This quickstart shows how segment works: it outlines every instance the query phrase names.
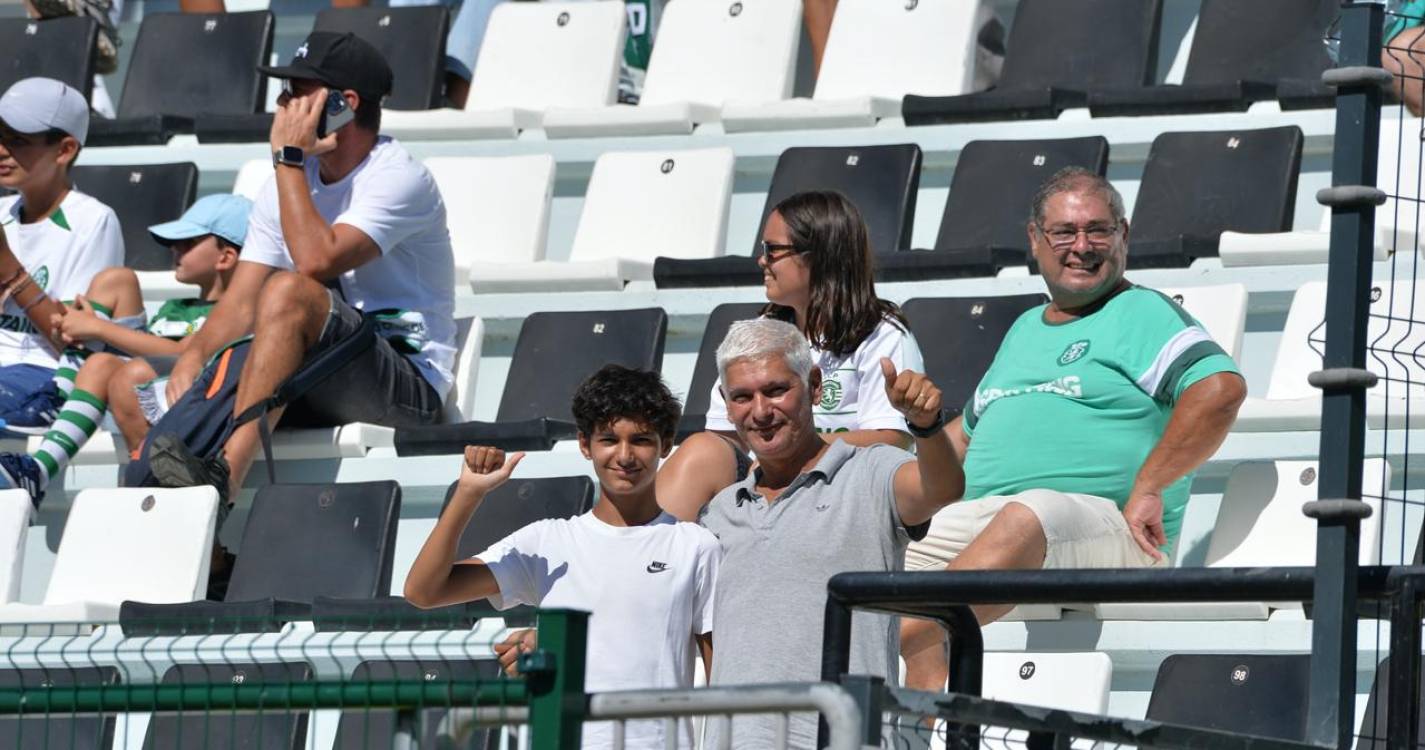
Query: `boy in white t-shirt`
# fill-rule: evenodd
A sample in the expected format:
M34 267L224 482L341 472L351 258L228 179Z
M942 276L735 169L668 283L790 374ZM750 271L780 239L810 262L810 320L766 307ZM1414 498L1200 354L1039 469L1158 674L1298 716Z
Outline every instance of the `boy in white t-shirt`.
M583 383L574 395L573 410L581 452L592 461L601 492L593 510L575 518L539 521L517 531L470 560L455 560L460 536L486 495L506 481L523 456L487 447L468 447L457 490L413 565L405 585L405 597L417 606L432 607L487 598L499 610L523 604L590 611L585 686L588 691L692 687L695 643L706 665L711 665L713 594L722 549L714 535L696 524L680 522L660 509L654 490L657 465L670 449L682 409L657 374L608 364ZM665 728L660 721L629 721L624 739L628 748L666 748ZM610 748L613 734L608 723L585 724L583 748ZM517 634L499 648L508 665L529 640ZM692 747L692 724L685 719L678 724L677 746Z
M54 384L64 345L54 337L53 321L67 311L63 302L85 292L102 269L123 265L124 247L118 219L110 208L70 187L69 171L87 136L90 108L78 91L55 79L30 78L14 83L0 98L0 186L17 191L18 195L0 199L0 422L12 428L43 428L53 420L64 397Z

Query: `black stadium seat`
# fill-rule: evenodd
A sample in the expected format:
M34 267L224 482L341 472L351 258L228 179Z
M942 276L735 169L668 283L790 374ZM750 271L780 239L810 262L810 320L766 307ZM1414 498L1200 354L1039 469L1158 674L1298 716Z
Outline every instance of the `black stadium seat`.
M1388 746L1387 738L1389 707L1389 672L1392 658L1388 655L1378 666L1367 701L1355 750L1385 750ZM1419 727L1417 747L1425 746L1425 712L1421 712L1417 718Z
M183 631L199 633L270 631L288 620L306 618L315 597L366 598L385 596L390 588L397 526L401 503L401 489L395 481L331 484L279 484L264 486L255 496L223 602L198 602L179 604L122 603L120 621L126 634Z
M437 4L427 6L340 8L328 8L317 14L313 31L350 32L375 46L385 57L393 72L393 89L382 104L385 108L397 110L422 110L438 108L443 104L445 42L450 19L447 6Z
M46 20L11 18L0 20L0 50L5 50L0 62L0 93L6 90L14 83L28 77L41 76L59 80L76 89L88 99L91 93L95 68L95 41L98 30L97 22L89 18L75 16Z
M1064 167L1077 166L1105 175L1110 146L1103 136L1070 139L1007 141L972 141L963 148L957 162L933 251L917 250L878 256L877 280L884 281L912 281L973 276L994 276L1002 267L1026 265L1030 249L1027 227L1034 194L1049 177Z
M1301 741L1305 739L1307 718L1310 659L1309 654L1271 655L1217 654L1203 655L1177 655L1168 656L1161 664L1155 680L1146 714L1146 719L1181 725L1221 730L1264 737Z
M859 209L868 226L872 248L875 252L893 252L909 246L920 176L921 149L914 144L859 147L795 147L785 150L778 159L756 235L752 240L752 255L693 260L658 257L654 265L654 281L658 288L676 288L759 285L763 274L754 259L765 222L776 204L796 193L814 190L838 191L847 196Z
M244 115L261 112L265 104L267 78L258 73L257 66L267 63L272 49L274 21L268 10L226 14L156 13L145 16L136 42L114 121L95 119L90 129L90 145L164 144L176 133L193 132L195 118L200 115L221 116Z
M712 389L719 379L716 361L716 352L732 323L758 317L766 303L723 303L714 308L708 317L700 345L691 383L683 401L684 407L677 437L679 441L692 434L703 430Z
M1022 313L1048 301L1043 293L1010 296L950 298L916 298L907 301L902 308L922 353L926 375L942 390L942 408L950 419L960 415L982 377L992 363L1005 334Z
M1331 65L1323 39L1339 12L1339 0L1203 0L1182 84L1093 90L1089 95L1089 106L1093 116L1177 114L1201 112L1245 111L1253 102L1281 98L1283 108L1331 107L1334 103L1333 91L1320 83L1320 74Z
M407 661L397 660L365 661L358 665L351 677L352 683L383 682L393 681L443 684L491 682L498 680L501 674L498 662L493 659L463 661ZM333 750L369 750L392 747L402 717L396 709L371 708L342 711ZM416 708L419 713L411 727L418 748L459 748L463 750L480 750L493 746L498 730L487 727L473 729L468 736L453 736L460 727L443 726L442 722L450 711L444 707Z
M182 163L134 165L76 165L71 172L74 187L111 207L119 217L125 244L125 265L138 271L160 271L173 269L172 251L153 240L147 229L151 225L177 219L195 200L198 178L197 166L189 161Z
M4 746L9 750L48 750L52 748L109 748L114 739L116 718L111 714L75 714L57 713L0 719L0 737L5 737ZM51 687L58 688L119 684L119 672L113 667L46 668L0 669L0 687L9 689Z
M523 323L510 364L495 422L470 422L395 430L395 445L398 456L460 454L466 444L490 445L508 450L549 450L557 440L574 438L576 431L571 421L570 400L579 383L608 363L648 370L661 370L668 316L660 307L631 310L579 312L540 312L529 315Z
M1087 106L1087 92L1104 87L1139 87L1151 84L1156 65L1162 0L1022 0L1016 10L998 86L994 90L957 96L905 96L902 110L907 125L1057 117L1065 109Z
M309 716L305 710L286 710L277 705L257 711L231 711L196 709L190 712L155 712L150 720L143 746L145 750L188 750L192 748L242 748L246 750L300 750L305 747ZM311 667L305 663L271 662L267 663L181 664L168 669L161 680L163 685L288 685L312 681Z
M1155 138L1144 170L1131 221L1129 268L1186 267L1197 257L1216 257L1221 232L1273 233L1292 230L1303 141L1302 131L1295 126L1254 130L1165 133Z

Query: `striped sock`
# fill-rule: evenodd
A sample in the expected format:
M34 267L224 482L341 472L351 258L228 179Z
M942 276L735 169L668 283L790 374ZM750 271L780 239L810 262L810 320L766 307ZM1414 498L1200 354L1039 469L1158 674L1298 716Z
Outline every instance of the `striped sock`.
M44 436L41 444L34 457L45 469L44 485L58 475L86 441L94 434L106 410L106 405L103 400L81 389L74 389L50 429Z
M67 350L61 357L60 366L55 370L52 380L59 392L67 398L74 391L78 368L82 361L74 355L72 351Z

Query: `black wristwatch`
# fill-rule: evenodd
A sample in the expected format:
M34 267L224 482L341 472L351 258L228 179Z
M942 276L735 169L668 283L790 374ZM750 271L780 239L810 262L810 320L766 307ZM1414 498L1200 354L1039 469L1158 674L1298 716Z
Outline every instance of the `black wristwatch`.
M916 438L925 439L932 437L943 428L946 422L945 413L942 409L938 414L937 418L933 424L924 428L919 427L907 420L907 427L909 432Z
M287 145L273 152L273 164L274 168L280 165L285 165L297 167L304 167L305 157L303 148Z

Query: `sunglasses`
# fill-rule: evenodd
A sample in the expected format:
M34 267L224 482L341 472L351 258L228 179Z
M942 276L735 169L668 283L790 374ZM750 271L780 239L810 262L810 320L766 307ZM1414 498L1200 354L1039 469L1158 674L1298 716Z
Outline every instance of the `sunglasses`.
M791 255L799 254L804 251L799 250L795 245L787 243L773 243L764 240L760 242L760 252L761 256L769 265Z

